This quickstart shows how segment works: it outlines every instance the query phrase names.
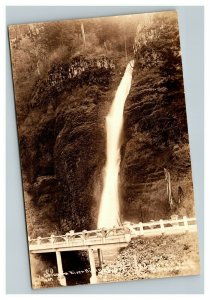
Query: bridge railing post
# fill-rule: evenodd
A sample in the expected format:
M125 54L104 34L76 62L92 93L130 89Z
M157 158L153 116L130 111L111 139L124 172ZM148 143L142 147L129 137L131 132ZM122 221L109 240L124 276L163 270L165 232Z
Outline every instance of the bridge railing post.
M75 233L74 230L70 230L69 233L70 240L72 245L73 245L73 241L75 237Z
M131 234L129 233L125 233L125 240L128 244L131 240Z
M142 235L144 235L144 231L143 224L142 222L139 223L140 233Z
M52 246L54 245L55 237L53 234L49 237L51 238L49 239Z
M105 229L103 228L101 229L102 237L102 243L105 243L105 240L106 236L105 238L106 234Z
M189 226L188 221L186 216L183 217L184 224L185 232L188 232L189 230Z
M41 239L40 235L37 239L37 244L40 245L41 243Z
M86 236L87 230L83 230L82 233L83 244L86 245Z
M161 232L163 235L165 233L165 229L163 220L161 218L159 221Z
M70 234L68 231L67 233L66 233L64 238L67 245L69 244Z

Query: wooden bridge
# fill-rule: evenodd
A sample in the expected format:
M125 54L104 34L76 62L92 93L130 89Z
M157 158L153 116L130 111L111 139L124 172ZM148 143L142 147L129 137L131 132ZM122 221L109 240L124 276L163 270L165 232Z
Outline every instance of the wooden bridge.
M56 256L58 272L58 278L61 285L66 285L66 279L63 273L62 261L61 256L61 252L66 251L88 251L91 273L90 283L97 283L96 268L94 255L94 251L97 251L99 264L99 267L102 268L103 262L102 251L105 249L126 247L133 237L142 236L153 236L165 234L174 234L197 231L196 219L184 217L181 219L174 218L176 219L154 221L143 223L133 224L129 222L126 222L121 226L108 229L103 228L95 230L78 232L70 231L63 235L56 236L52 235L49 237L39 237L35 239L29 239L29 250L30 254L55 252Z

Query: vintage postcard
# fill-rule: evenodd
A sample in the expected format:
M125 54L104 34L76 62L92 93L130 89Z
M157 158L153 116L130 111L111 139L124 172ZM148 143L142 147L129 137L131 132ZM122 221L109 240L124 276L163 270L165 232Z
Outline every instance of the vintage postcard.
M9 25L9 33L20 155L32 283L32 288L40 288L148 279L199 274L199 257L196 220L187 124L178 19L176 11L163 12L26 24Z

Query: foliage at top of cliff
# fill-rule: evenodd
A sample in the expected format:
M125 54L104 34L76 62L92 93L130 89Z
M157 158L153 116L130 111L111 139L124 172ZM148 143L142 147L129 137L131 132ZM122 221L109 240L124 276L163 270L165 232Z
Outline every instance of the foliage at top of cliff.
M128 55L132 55L134 39L139 18L139 16L126 16L122 17L86 19L82 20L68 20L62 21L27 24L11 25L9 29L11 53L15 90L16 104L18 124L20 125L29 113L29 101L31 97L31 93L37 82L46 78L53 65L68 64L77 56L84 55L86 59L91 59L105 55L110 58L125 59L125 39ZM82 31L82 25L85 33L85 46Z

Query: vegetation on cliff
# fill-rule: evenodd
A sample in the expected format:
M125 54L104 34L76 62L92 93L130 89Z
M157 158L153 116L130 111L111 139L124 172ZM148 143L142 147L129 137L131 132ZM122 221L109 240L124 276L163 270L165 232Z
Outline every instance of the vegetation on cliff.
M194 216L194 206L188 134L183 82L181 56L177 18L175 13L171 12L166 15L160 14L154 18L148 14L144 23L139 25L135 41L135 63L132 87L125 105L124 120L124 145L122 150L121 173L122 198L124 217L132 219L135 211L139 211L139 215L135 220L147 221L152 219L166 218L173 214ZM164 173L164 167L171 173L173 206L172 210L169 204ZM180 191L182 195L180 200Z
M102 183L102 172L105 161L106 136L105 131L105 120L128 59L135 57L132 87L125 106L124 117L124 140L121 152L121 197L122 219L136 222L169 217L175 213L179 215L194 215L191 171L184 94L178 26L175 12L156 14L154 19L151 14L143 15L107 18L19 25L10 27L13 71L22 172L24 182L25 200L29 233L31 237L53 233L65 232L73 228L77 230L92 229L96 226ZM170 171L174 204L173 209L169 207L164 176L164 168ZM180 189L182 197L178 197Z
M105 118L108 112L128 61L135 59L131 89L124 108L124 127L122 140L120 172L121 206L121 221L144 222L152 219L169 218L172 214L194 216L193 191L182 70L177 17L175 12L162 13L119 17L29 24L10 26L10 38L20 151L28 233L31 238L64 233L70 230L96 229L102 185L103 170L106 159L106 137ZM194 255L197 261L197 251L184 236L165 237L150 239L137 239L122 251L115 264L102 271L103 279L111 280L109 269L120 281L125 271L129 279L159 277L165 265L168 269L164 276L182 275L194 272L193 265L183 269L183 261ZM55 256L32 257L34 267L32 271L40 275L49 266L55 269ZM63 255L64 270L69 269L69 255L75 267L87 265L86 254L68 253ZM127 266L126 256L133 254L138 249L137 264L140 268L138 276L133 275L133 267ZM173 206L169 205L164 174L164 168L170 172L171 178ZM169 245L173 245L177 252L173 254ZM123 270L118 270L121 263ZM38 263L41 258L44 264Z
M82 230L96 227L102 178L101 172L105 161L105 124L104 119L108 111L121 78L127 57L132 55L135 33L138 22L138 17L130 18L129 16L119 21L117 17L111 20L106 18L19 25L10 27L10 37L12 52L13 76L14 80L19 139L22 171L25 194L25 200L28 234L32 237L61 233L71 229ZM124 31L127 23L129 30ZM85 44L84 42L83 29L85 33Z

